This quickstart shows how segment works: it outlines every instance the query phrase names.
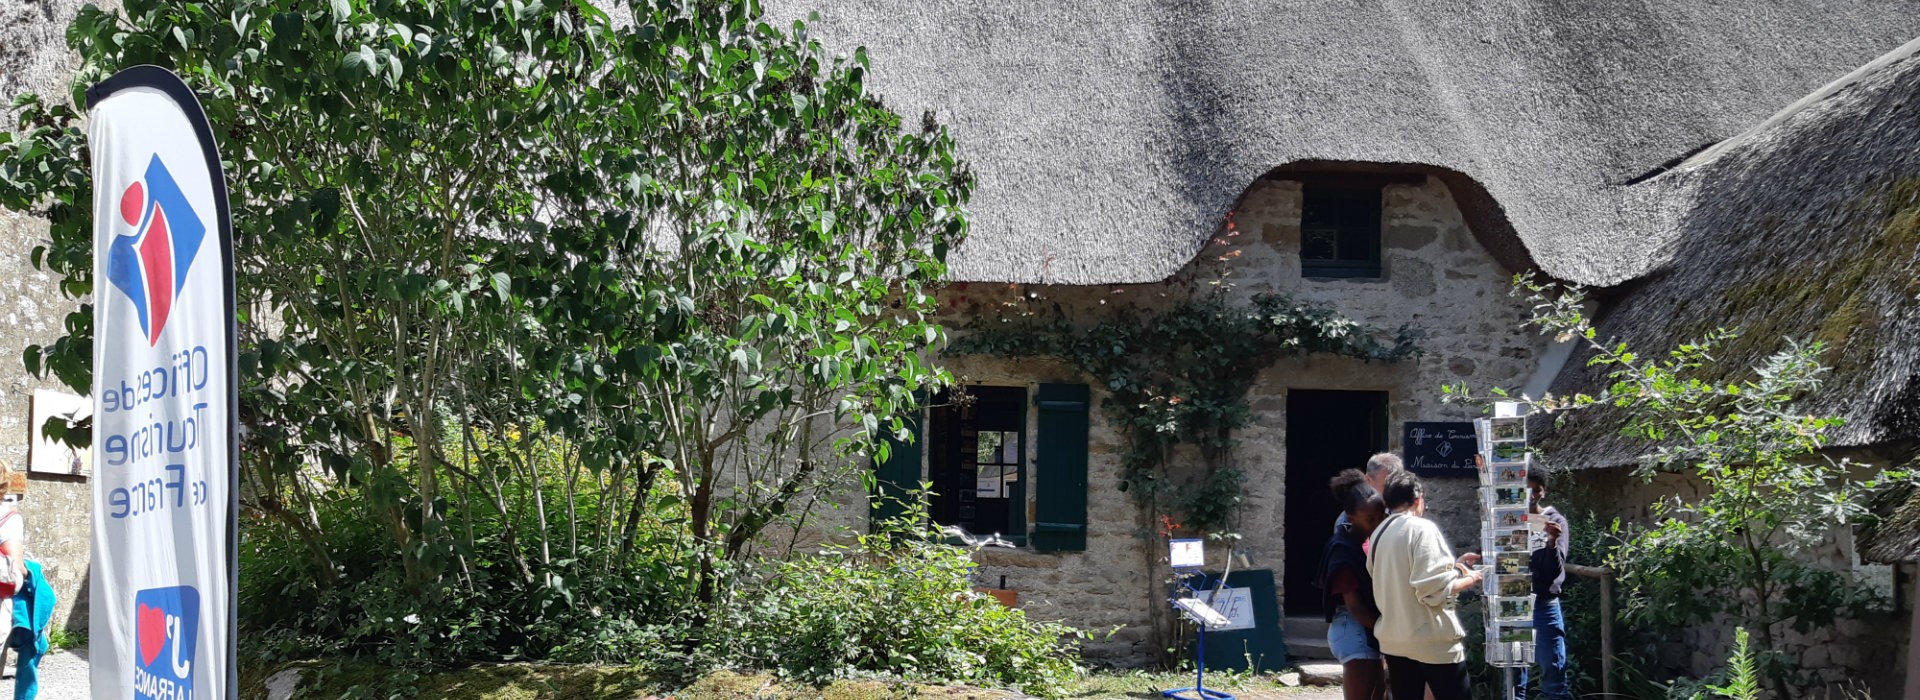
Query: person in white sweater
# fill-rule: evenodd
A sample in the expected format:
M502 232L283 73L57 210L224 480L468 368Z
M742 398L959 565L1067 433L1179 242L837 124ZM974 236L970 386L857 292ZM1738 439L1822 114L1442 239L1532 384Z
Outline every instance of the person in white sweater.
M1393 698L1420 698L1430 689L1434 700L1470 700L1471 691L1463 644L1464 631L1454 609L1457 595L1480 584L1483 575L1472 567L1480 558L1471 552L1456 559L1437 525L1425 518L1424 489L1416 475L1402 471L1389 478L1383 495L1390 514L1373 532L1367 564L1380 614L1374 632L1387 663L1389 688Z

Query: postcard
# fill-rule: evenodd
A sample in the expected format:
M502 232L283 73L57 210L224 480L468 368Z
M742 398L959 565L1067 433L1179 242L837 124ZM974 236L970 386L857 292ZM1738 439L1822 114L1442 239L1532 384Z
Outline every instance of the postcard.
M1530 501L1527 489L1523 486L1497 486L1492 489L1490 505L1495 508L1508 507L1523 507L1528 505Z
M1513 507L1499 507L1491 510L1490 522L1493 529L1520 529L1528 527L1527 510L1524 506L1515 506Z
M1491 422L1492 442L1519 442L1524 443L1526 439L1525 418L1493 418Z
M1511 620L1531 620L1533 616L1533 609L1534 601L1532 597L1519 597L1507 598L1503 597L1494 599L1494 607L1496 619L1504 621Z
M1513 530L1500 530L1493 533L1494 549L1501 552L1530 552L1533 548L1529 531L1524 529L1515 529Z
M1501 575L1518 574L1530 574L1530 556L1525 553L1501 553L1496 556L1496 572Z
M1532 594L1532 581L1529 575L1504 575L1497 577L1499 595L1505 597L1524 597Z
M1525 443L1501 443L1495 442L1488 451L1491 455L1489 461L1495 464L1519 462L1525 460L1529 449Z

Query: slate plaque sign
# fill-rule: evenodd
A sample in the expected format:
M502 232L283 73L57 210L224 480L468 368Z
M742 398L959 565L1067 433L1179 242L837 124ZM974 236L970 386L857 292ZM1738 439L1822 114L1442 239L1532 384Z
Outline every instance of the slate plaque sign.
M1406 468L1416 475L1472 477L1476 475L1475 456L1477 449L1475 430L1471 422L1409 422L1403 424L1402 455Z

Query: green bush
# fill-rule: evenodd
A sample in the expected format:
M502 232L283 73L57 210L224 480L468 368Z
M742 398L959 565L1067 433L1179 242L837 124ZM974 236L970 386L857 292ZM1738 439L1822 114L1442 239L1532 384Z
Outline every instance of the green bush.
M471 583L415 592L406 585L401 558L351 497L320 501L317 516L327 523L325 548L347 585L323 588L304 573L309 550L292 529L257 520L243 528L241 611L243 652L252 659L275 661L321 657L365 657L395 668L525 659L638 665L663 678L692 679L715 669L769 670L806 683L891 675L916 681L1019 688L1032 694L1057 695L1076 677L1074 629L1035 620L971 590L969 553L928 532L896 530L810 553L724 565L717 572L729 582L720 601L710 608L698 604L689 576L694 548L674 548L670 540L643 544L640 555L609 571L610 556L534 564L534 585L525 585L496 520L475 521L477 550L469 554Z
M1021 610L1004 607L990 597L971 591L968 573L973 564L966 550L937 542L931 534L891 533L862 536L853 546L830 546L823 552L765 564L764 570L732 591L719 614L728 620L714 629L726 631L727 639L713 639L711 647L723 663L751 668L773 668L792 678L814 683L867 675L895 675L918 681L1016 687L1033 694L1057 695L1078 672L1072 659L1077 632L1062 625L1031 620Z

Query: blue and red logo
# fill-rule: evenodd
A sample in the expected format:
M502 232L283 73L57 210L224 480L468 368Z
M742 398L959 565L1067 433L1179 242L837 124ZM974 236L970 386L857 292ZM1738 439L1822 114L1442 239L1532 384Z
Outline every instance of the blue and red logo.
M137 661L134 677L135 700L190 700L193 695L193 670L199 624L200 596L195 588L188 586L142 590L135 594L135 622Z
M155 345L185 284L188 272L207 230L206 225L193 209L170 172L156 153L142 178L127 186L120 199L120 217L135 230L132 235L116 236L111 243L107 269L108 280L133 303L143 331L149 339L150 346Z

